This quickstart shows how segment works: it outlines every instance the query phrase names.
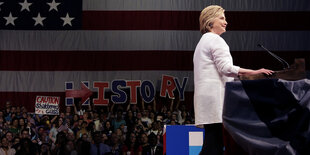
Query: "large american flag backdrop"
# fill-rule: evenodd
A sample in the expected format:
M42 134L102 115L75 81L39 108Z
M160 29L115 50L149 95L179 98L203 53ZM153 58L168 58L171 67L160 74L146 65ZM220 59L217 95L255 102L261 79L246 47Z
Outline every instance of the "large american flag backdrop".
M223 36L229 45L235 64L244 67L256 69L262 67L276 69L281 69L281 64L276 61L265 52L257 47L258 42L285 59L291 64L295 58L302 57L306 59L307 67L309 71L310 53L310 1L306 0L233 0L99 0L0 0L0 102L11 101L16 105L25 105L29 111L34 111L35 96L39 95L52 96L60 96L64 102L65 92L65 81L71 81L75 82L75 88L79 88L79 81L111 81L115 79L136 80L151 80L157 87L162 75L169 75L180 78L189 77L186 89L185 100L187 104L192 105L193 85L193 65L192 58L195 47L201 36L199 29L199 13L206 5L217 4L225 7L228 24L228 30ZM91 88L95 93L98 89Z

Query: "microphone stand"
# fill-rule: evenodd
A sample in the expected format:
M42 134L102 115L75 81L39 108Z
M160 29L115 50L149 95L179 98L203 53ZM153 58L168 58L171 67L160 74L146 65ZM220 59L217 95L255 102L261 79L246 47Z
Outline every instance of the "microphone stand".
M266 51L272 56L279 61L280 61L283 67L283 69L289 69L290 67L288 63L283 59L273 53L267 49L262 45L261 44L257 44L257 46L262 48Z

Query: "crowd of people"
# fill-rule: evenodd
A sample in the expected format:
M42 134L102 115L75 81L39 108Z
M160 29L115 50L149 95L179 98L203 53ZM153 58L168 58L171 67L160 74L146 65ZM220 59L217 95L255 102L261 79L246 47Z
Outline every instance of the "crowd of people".
M164 125L193 124L193 116L192 112L186 110L185 105L180 103L180 101L171 99L166 103L156 104L156 99L151 103L144 103L143 99L140 104L112 104L108 106L94 106L91 104L85 106L80 103L64 107L64 110L59 112L59 115L40 115L29 112L24 106L19 106L15 105L10 102L6 103L5 107L0 110L0 134L1 138L0 145L0 155L64 155L110 155L159 155L163 155L163 129Z

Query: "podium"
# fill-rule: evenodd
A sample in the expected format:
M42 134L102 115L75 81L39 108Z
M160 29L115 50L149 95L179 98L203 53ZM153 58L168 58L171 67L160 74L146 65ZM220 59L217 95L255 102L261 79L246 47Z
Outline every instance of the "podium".
M275 71L275 73L273 75L269 76L263 74L255 75L244 75L239 77L240 80L250 80L267 79L278 79L291 80L289 81L296 80L300 80L306 78L305 64L305 60L303 59L295 59L295 60L294 64L291 65L289 69L279 70L281 71Z
M286 70L278 71L273 75L268 77L264 75L252 76L246 76L240 77L241 81L230 82L226 83L225 97L223 110L224 140L226 149L224 155L255 155L259 154L268 155L310 155L310 80L305 78L305 64L303 59L296 59L295 64Z

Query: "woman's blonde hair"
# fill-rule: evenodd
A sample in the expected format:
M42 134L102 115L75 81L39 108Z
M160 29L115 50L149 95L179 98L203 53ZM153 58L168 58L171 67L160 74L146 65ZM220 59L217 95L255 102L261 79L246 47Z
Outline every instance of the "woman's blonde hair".
M221 6L215 5L210 5L202 10L200 16L199 20L200 26L200 32L203 34L207 32L210 32L213 24L214 18L218 17L220 15L225 11Z

